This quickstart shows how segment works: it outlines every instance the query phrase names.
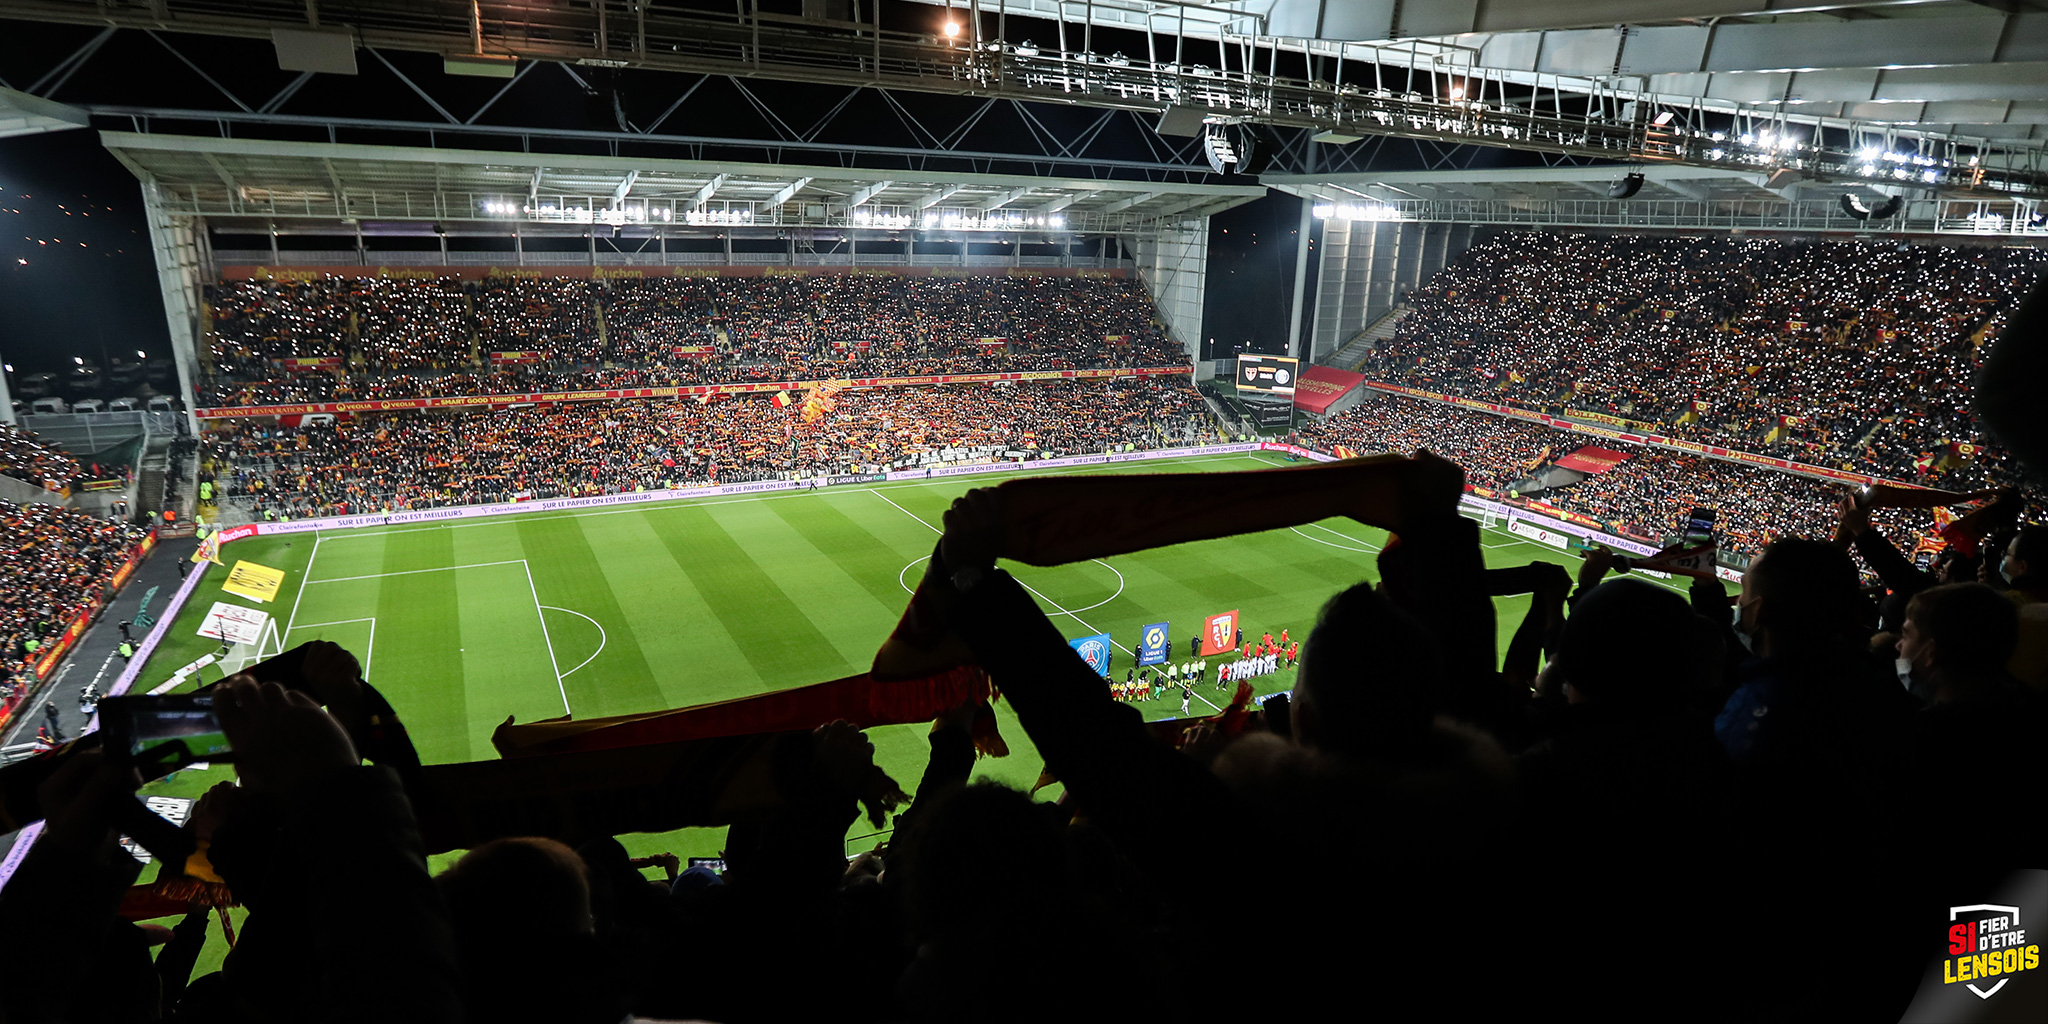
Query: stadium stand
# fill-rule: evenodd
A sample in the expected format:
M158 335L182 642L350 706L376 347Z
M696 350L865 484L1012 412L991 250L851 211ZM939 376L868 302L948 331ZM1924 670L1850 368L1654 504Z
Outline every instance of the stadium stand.
M872 467L911 466L946 449L1055 454L1098 451L1127 444L1149 447L1214 439L1199 396L1186 382L1128 378L1096 383L1068 381L845 391L827 400L837 404L812 420L763 396L675 402L589 403L463 414L412 413L295 427L235 422L207 433L208 470L251 517L324 515L621 492L712 480L732 482L776 475L874 471Z
M0 650L7 672L3 694L8 707L32 686L37 651L55 642L84 608L108 592L118 571L148 535L148 529L109 521L58 506L0 501L0 576L8 584L0 590Z
M381 399L784 380L818 376L892 377L952 373L1185 365L1189 357L1165 336L1141 283L1126 279L980 275L939 278L828 274L802 277L671 277L593 282L563 279L408 280L323 278L302 282L234 281L208 287L214 325L206 340L212 368L202 383L202 406L242 406L340 399Z
M1574 411L1656 426L1661 433L1894 479L1911 479L1955 443L1976 443L1980 435L1963 402L1980 355L2048 264L2040 248L1926 246L1874 241L1807 241L1530 232L1503 234L1466 252L1407 299L1414 310L1360 368L1375 379L1561 415Z
M1658 544L1678 530L1689 508L1699 506L1718 510L1722 550L1744 560L1757 554L1775 537L1827 535L1833 528L1835 504L1850 489L1847 484L1764 467L1586 436L1489 413L1420 399L1389 396L1303 427L1297 433L1302 445L1330 454L1340 446L1365 454L1428 449L1467 466L1468 483L1501 495L1593 440L1629 457L1612 469L1565 485L1540 490L1542 502L1554 509L1589 517L1615 533ZM1883 522L1904 536L1936 534L1936 522L1924 512L1913 517L1897 511L1884 517ZM1971 488L1983 479L1971 476Z
M81 475L82 468L76 459L64 450L41 440L35 432L22 429L8 423L0 422L0 473L40 486L49 481L68 483Z

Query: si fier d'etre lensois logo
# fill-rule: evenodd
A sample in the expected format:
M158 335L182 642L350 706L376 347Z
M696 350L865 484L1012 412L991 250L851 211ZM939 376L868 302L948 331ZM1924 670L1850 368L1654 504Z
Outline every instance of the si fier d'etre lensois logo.
M1902 1019L1902 1024L1999 1024L2048 1021L2048 973L2041 970L2041 944L2034 931L2048 925L2048 869L2023 869L2010 872L1999 884L1953 897L1939 923L1930 911L1920 928L1931 953L1917 990Z

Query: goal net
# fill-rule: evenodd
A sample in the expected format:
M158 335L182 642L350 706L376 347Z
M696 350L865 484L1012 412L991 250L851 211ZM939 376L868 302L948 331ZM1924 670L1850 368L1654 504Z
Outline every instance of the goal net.
M275 619L270 619L264 624L256 642L233 642L228 645L227 653L219 656L217 662L224 675L232 675L268 658L283 653L282 640Z

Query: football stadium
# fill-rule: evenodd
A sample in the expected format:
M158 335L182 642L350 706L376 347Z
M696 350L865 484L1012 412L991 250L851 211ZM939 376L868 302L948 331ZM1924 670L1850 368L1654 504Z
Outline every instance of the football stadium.
M1451 1020L2033 1022L2048 1019L2048 841L2035 795L2048 729L2048 4L1929 0L1796 5L1685 0L1410 4L1316 0L806 0L222 4L0 0L0 385L0 964L0 1019L30 1021L1020 1021Z

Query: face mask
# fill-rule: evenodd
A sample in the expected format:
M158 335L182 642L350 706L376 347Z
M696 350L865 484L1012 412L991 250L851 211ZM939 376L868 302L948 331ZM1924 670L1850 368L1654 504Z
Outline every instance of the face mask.
M2010 555L2001 560L1999 568L1999 575L2008 581L2013 578Z
M1912 674L1913 665L1910 659L1900 657L1895 659L1895 671L1900 682L1907 690L1911 690L1914 682Z
M1740 605L1731 609L1732 617L1732 627L1735 634L1745 651L1754 654L1754 637L1743 625Z

